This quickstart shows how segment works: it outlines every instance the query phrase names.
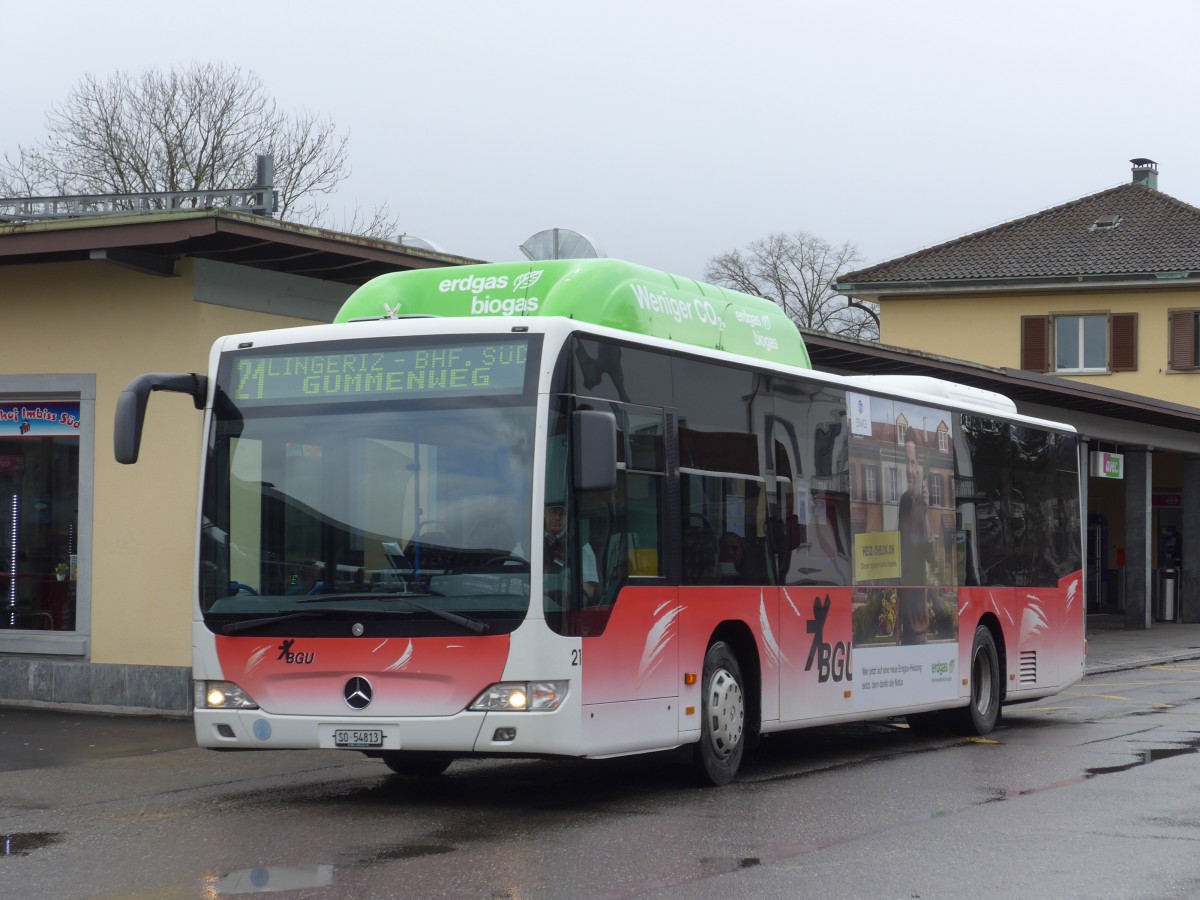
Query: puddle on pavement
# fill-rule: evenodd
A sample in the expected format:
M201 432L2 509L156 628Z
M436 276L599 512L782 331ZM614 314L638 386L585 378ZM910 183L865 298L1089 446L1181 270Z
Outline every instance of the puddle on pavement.
M1124 772L1137 767L1157 761L1194 753L1200 751L1200 740L1194 740L1178 746L1148 749L1141 752L1140 758L1125 764L1114 766L1092 768L1085 771L1088 777Z
M34 850L41 849L57 842L61 833L55 832L27 832L23 833L0 834L0 856L23 856Z
M732 873L742 869L752 868L761 865L761 858L755 857L734 858L730 857L709 857L698 860L706 877L715 875Z
M1173 746L1153 748L1140 751L1137 758L1130 762L1118 765L1088 768L1082 775L1051 784L1023 789L1003 789L998 791L986 802L1000 802L1080 783L1093 777L1124 772L1154 762L1200 752L1200 738Z
M328 886L333 883L335 866L322 864L296 867L270 866L257 867L232 872L222 876L205 880L203 894L241 894L286 891Z

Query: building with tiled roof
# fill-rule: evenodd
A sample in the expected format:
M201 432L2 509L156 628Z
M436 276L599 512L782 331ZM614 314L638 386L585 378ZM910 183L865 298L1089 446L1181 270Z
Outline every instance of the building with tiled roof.
M1164 403L1176 410L1194 409L1200 392L1200 208L1160 192L1155 161L1137 157L1129 182L838 277L836 289L842 295L879 304L881 344L1011 374L1018 388L1026 377L1071 383L1148 408ZM1162 442L1139 430L1138 419L1098 418L1064 408L1054 416L1075 425L1084 438L1089 458L1104 454L1124 459L1120 480L1094 476L1084 482L1089 514L1089 609L1123 608L1131 626L1150 624L1150 600L1161 603L1163 576L1179 568L1179 604L1193 620L1200 613L1200 437L1187 424ZM1135 609L1125 606L1126 593L1136 596Z
M1200 209L1157 190L1158 168L1152 160L1135 159L1131 182L839 277L838 292L880 304L882 343L950 355L992 366L1007 366L1103 383L1105 387L1191 405L1198 387L1194 377L1200 369Z
M838 278L839 290L858 296L890 296L912 290L1013 287L1045 289L1083 284L1155 282L1163 278L1200 278L1200 209L1158 191L1155 165L1146 160L1147 165L1136 168L1133 181L1012 221L858 271L848 273Z

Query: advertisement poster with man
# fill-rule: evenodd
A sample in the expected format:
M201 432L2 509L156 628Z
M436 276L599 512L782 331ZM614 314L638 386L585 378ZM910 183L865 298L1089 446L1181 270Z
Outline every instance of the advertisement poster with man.
M936 701L957 696L958 616L956 581L957 564L952 417L949 411L908 401L851 393L846 400L853 411L849 444L854 585L853 618L856 677L862 709Z

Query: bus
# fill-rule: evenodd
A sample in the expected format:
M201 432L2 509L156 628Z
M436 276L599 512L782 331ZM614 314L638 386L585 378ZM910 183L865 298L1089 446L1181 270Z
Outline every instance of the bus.
M608 757L668 750L691 756L701 781L721 785L736 777L746 752L774 732L860 720L905 717L912 729L989 733L1004 706L1061 692L1084 675L1079 448L1071 427L1024 416L1002 395L922 376L841 376L812 369L799 329L769 301L613 259L471 265L385 274L354 290L332 323L234 335L215 341L206 373L152 373L133 380L117 400L114 442L118 462L136 462L148 396L158 390L189 394L205 417L192 623L195 731L199 746L221 749L342 748L379 758L396 774L438 774L462 757Z

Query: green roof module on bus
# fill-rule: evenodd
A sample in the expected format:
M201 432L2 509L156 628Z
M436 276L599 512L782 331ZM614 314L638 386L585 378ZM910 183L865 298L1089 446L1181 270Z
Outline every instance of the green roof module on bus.
M422 315L457 317L508 316L560 316L607 327L809 369L809 357L797 328L774 302L617 260L589 259L501 263L397 272L380 276L357 289L346 301L334 322Z

